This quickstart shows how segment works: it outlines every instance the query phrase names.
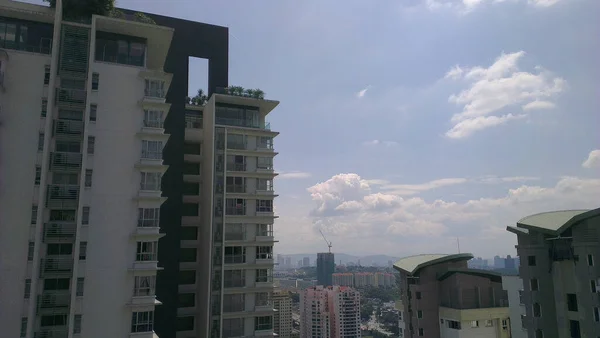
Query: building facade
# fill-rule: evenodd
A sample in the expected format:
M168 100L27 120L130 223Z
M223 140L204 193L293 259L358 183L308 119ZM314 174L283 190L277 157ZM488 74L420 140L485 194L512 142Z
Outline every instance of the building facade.
M598 260L600 256L600 208L592 210L569 210L549 212L528 216L518 221L516 226L509 226L507 230L517 235L517 247L518 256L522 259L519 272L524 284L523 300L526 311L522 324L527 330L528 338L545 337L595 337L600 331L600 271Z
M528 338L526 328L523 327L521 319L526 315L523 293L523 280L518 276L502 276L502 288L507 291L509 305L510 329L512 338Z
M319 285L305 289L300 292L300 338L348 338L361 337L360 323L360 296L359 292L349 287L339 286L330 286L324 287Z
M332 275L335 271L335 267L334 254L330 252L326 253L317 253L317 285L329 286L333 283L332 279Z
M457 337L510 338L508 300L507 295L502 289L501 276L490 271L467 269L467 261L474 257L470 254L428 254L403 258L394 264L394 268L400 272L400 300L396 304L399 314L400 337L421 337L434 338Z
M274 304L274 308L276 312L274 316L274 332L280 337L284 338L291 337L292 333L292 300L288 292L280 290L276 290L273 296Z

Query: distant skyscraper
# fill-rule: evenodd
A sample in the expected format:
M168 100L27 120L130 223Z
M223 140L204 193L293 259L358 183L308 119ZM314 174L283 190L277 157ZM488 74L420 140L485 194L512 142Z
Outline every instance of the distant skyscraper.
M286 257L285 260L285 268L287 269L292 268L291 257Z
M494 259L494 268L496 269L500 269L505 267L505 263L503 258L499 256L495 256Z
M515 269L515 259L508 255L505 260L505 264L504 264L506 269Z
M314 286L306 289L300 292L300 333L302 338L354 338L361 337L360 324L360 296L359 292L349 287L339 286Z
M278 254L277 257L277 267L280 269L284 268L285 259L282 254Z
M317 260L317 284L319 285L328 286L332 285L332 274L334 273L335 267L334 258L334 254L330 252L326 253L318 253Z
M310 258L308 257L304 257L303 260L303 267L309 267L310 265Z
M292 332L292 300L288 293L284 291L280 290L276 290L273 295L274 309L278 310L274 314L274 332L278 334L281 338L290 337Z

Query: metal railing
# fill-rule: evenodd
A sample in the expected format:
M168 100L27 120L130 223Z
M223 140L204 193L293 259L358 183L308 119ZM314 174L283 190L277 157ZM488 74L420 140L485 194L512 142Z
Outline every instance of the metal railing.
M203 118L199 116L195 116L187 115L185 116L186 128L197 129L202 129L203 127Z
M42 329L39 331L35 332L34 337L35 338L68 338L68 327L57 329L59 328L53 327L53 329Z
M142 159L161 160L162 160L162 151L144 151L143 149L141 156Z
M166 94L166 91L161 89L150 89L146 88L144 92L146 97L164 99Z
M82 121L57 119L53 121L54 125L54 135L73 136L78 136L83 134L84 125Z
M157 120L145 120L143 121L143 125L144 127L153 128L163 128L164 126L164 125L163 121Z
M49 256L45 259L42 259L41 264L41 275L45 276L49 274L68 274L72 272L73 268L73 260L72 256L64 256L58 255L60 256Z
M244 185L227 185L226 188L226 192L229 193L245 193L246 191L246 186Z
M78 172L81 170L82 162L82 153L60 152L52 152L50 155L50 171L74 171Z
M59 291L44 291L41 296L38 297L38 309L44 309L67 308L70 306L70 299L71 299L69 290Z
M76 207L78 203L79 191L80 189L78 185L56 184L50 184L47 191L46 206L49 207Z
M77 89L72 89L56 88L56 100L58 107L77 108L85 108L87 93L85 90Z
M142 228L152 228L159 227L159 220L157 219L138 219L137 227Z
M245 215L246 213L246 208L244 207L226 207L226 215Z
M215 117L215 124L218 125L233 126L238 127L251 128L267 130L271 129L269 122L262 123L258 123L242 119L225 118L221 117Z
M247 143L233 142L227 142L227 149L236 149L243 150L247 149Z
M68 241L72 241L75 239L76 229L76 222L50 222L45 224L44 225L44 241L62 241L60 240Z
M227 171L246 171L246 164L244 163L227 163Z

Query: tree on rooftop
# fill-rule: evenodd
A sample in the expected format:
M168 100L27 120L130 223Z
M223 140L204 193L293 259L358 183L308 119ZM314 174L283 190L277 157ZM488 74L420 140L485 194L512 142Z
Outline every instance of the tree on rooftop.
M115 0L62 0L63 16L75 18L82 17L90 17L94 14L101 15L108 15L114 10ZM43 0L49 3L51 8L56 8L56 0Z

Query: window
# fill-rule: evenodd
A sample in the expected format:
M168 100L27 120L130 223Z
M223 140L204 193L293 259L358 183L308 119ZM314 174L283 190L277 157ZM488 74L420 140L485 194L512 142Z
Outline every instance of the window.
M45 65L44 70L44 85L49 85L50 77L50 65Z
M485 326L488 327L493 327L493 321L488 319L489 320L485 320Z
M137 262L146 261L157 261L157 249L158 241L153 242L137 242L136 259Z
M520 290L518 291L519 295L519 302L522 306L524 303L523 294L523 290Z
M245 178L241 177L227 177L226 180L226 192L231 193L245 193L246 191Z
M134 281L134 297L149 296L153 296L155 293L155 286L156 276L135 276Z
M91 187L92 185L92 176L93 170L90 169L86 169L85 174L85 187Z
M180 234L181 236L181 240L197 240L198 236L198 227L192 226L183 226L182 225Z
M594 319L596 322L600 322L600 308L598 307L594 307Z
M262 316L260 317L255 317L255 330L268 330L272 329L273 325L272 324L273 317L269 316Z
M244 311L245 307L245 294L226 294L223 298L223 312L229 313L233 312L237 312Z
M541 329L537 329L535 332L535 338L542 338L544 337L543 332Z
M472 321L471 322L471 328L478 328L479 326L479 322L476 320Z
M25 282L24 297L25 299L29 299L31 295L31 279L26 279Z
M99 73L93 73L92 76L92 90L98 90L99 84Z
M263 191L273 191L273 180L271 179L257 179L257 186L256 190Z
M80 315L76 314L75 316L74 314L73 332L75 334L80 334L81 332L82 319L82 315Z
M530 280L530 290L533 291L537 291L539 287L538 282L538 281L539 280L535 279L535 278Z
M423 314L422 310L418 310L417 313L417 318L421 319L422 317L423 319Z
M541 307L539 303L534 303L533 306L533 316L536 317L541 317Z
M158 160L162 159L163 143L162 141L156 141L142 140L142 153L141 157L144 159L158 159Z
M227 223L225 226L225 240L244 240L246 236L245 235L245 229L244 224L238 223Z
M138 227L159 227L160 208L138 208Z
M226 198L226 215L245 215L246 211L245 206L246 208L246 201L243 199L232 199L228 198L227 200Z
M273 212L273 200L257 200L256 205L256 211L259 212Z
M144 127L157 128L163 128L163 111L155 110L144 110Z
M245 287L246 285L245 280L246 282L245 270L225 270L224 273L224 287L226 288L239 287Z
M40 166L36 166L35 169L35 178L34 183L35 185L39 185L41 181L41 168Z
M508 329L508 321L506 319L502 319L501 324L503 329Z
M84 294L84 285L85 279L83 278L77 278L76 289L76 296L79 297L83 296Z
M268 137L262 136L263 137L258 137L257 142L257 148L266 149L273 149L273 139L272 137Z
M227 155L227 171L245 171L246 169L246 160L245 156L239 155Z
M90 110L89 121L92 122L96 122L97 120L97 105L95 104L90 104Z
M47 115L47 110L48 102L46 98L42 98L41 109L41 117L46 117Z
M266 306L271 305L271 298L269 293L267 292L260 292L255 294L255 306Z
M90 211L90 207L88 206L84 206L82 209L82 225L88 225L89 223Z
M83 121L81 120L83 120L82 116L83 116L82 112L80 111L73 110L59 109L58 117L63 120Z
M528 265L531 266L536 266L536 256L528 256Z
M179 307L184 307L182 308L189 307L194 307L195 305L195 294L193 293L181 293L179 294L178 295L178 303Z
M180 251L180 262L196 262L197 258L197 249L195 248L181 248Z
M227 149L246 149L247 139L246 135L234 134L227 133Z
M571 338L581 338L581 334L580 325L579 321L574 320L570 320L569 323Z
M256 282L263 283L271 282L273 281L273 277L272 270L268 269L257 269L256 272Z
M594 261L593 256L592 254L588 254L587 257L588 266L594 266Z
M159 98L164 98L166 94L166 92L164 88L165 82L161 80L151 79L145 79L145 96Z
M49 255L71 255L73 252L73 245L71 244L48 244L47 247L46 254Z
M143 190L147 190L152 191L161 190L161 179L162 173L158 172L141 172L141 178L140 189Z
M80 142L76 141L74 142L60 141L56 141L55 151L62 152L71 152L78 153L81 151L81 147Z
M184 317L177 317L176 322L176 331L190 331L194 330L194 316L186 316ZM229 336L224 336L227 337Z
M567 294L567 301L568 311L577 312L578 310L578 305L577 298L576 294Z
M34 258L35 244L34 242L29 242L28 245L28 261L33 261Z
M257 157L257 168L259 169L272 170L273 168L273 158L271 157Z
M37 219L38 207L37 205L33 205L32 207L31 216L31 224L35 224L37 223Z
M26 337L28 321L28 318L26 317L22 317L21 320L20 337Z
M420 300L422 296L421 292L417 291L418 292L415 292L416 299Z
M229 247L225 247L224 258L225 264L245 263L246 259L246 248L241 246L227 246Z
M272 224L257 224L257 231L256 236L273 236L273 228Z
M419 328L418 331L418 335L420 336L424 336L424 330L423 328Z
M117 36L111 33L97 32L96 37L95 61L107 62L139 66L144 67L146 45L143 39L133 37Z
M153 331L153 311L146 311L144 312L133 312L132 316L131 333L143 332L149 332Z
M86 259L87 251L87 242L80 242L79 256L79 260L84 260Z
M260 246L256 247L256 259L273 259L273 247L269 246Z
M44 281L44 285L43 290L45 291L49 291L68 290L70 287L70 279L68 278L57 278L49 279L47 278L42 281Z
M223 328L222 326L223 333L223 337L232 337L243 336L245 331L244 326L244 319L242 318L234 318L230 319L223 319Z
M95 146L95 137L93 136L88 136L87 151L88 154L92 155L94 154Z
M39 133L38 138L38 151L43 151L44 145L44 133Z
M196 271L194 270L180 270L178 276L179 284L184 285L191 284L195 284L196 282Z

